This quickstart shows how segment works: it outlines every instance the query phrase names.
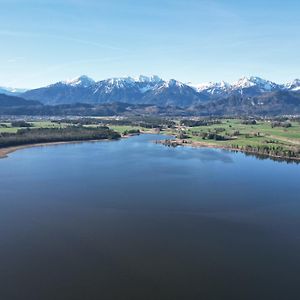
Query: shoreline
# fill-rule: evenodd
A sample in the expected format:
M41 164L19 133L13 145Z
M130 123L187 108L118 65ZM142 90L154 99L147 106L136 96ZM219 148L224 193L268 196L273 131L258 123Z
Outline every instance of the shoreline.
M0 148L0 159L7 158L9 154L10 154L19 150L28 149L26 148L40 147L53 146L67 144L75 144L87 142L92 142L90 143L105 141L115 141L112 139L113 140L107 139L101 139L97 140L79 140L69 141L51 142L37 143L31 144L27 144L16 146L12 146L8 147ZM121 135L121 136L118 140L126 138L128 138L135 135L136 134L131 134L127 135Z
M276 160L287 161L298 163L300 163L300 158L295 157L295 158L280 156L259 153L255 151L248 151L237 148L221 145L217 145L204 142L185 142L184 140L177 139L173 140L159 140L154 142L167 146L171 146L175 147L180 146L187 147L200 148L204 148L221 149L234 152L238 152L272 159ZM70 141L52 142L46 143L48 142L15 146L0 148L0 159L7 158L10 154L15 152L19 150L36 147L41 147L54 146L68 144L76 144L88 142L94 143L95 142L108 141L112 141L108 139L101 139L99 140L92 140ZM129 138L134 135L127 135L125 136L121 136L120 140L124 138ZM141 134L145 134L149 133L147 132ZM168 141L168 143L165 142Z
M176 139L174 140L169 140L155 141L158 143L165 144L163 145L174 147L180 146L187 147L200 148L204 148L221 149L233 152L238 152L255 156L269 158L274 160L283 161L287 161L291 162L300 163L300 158L296 157L291 157L279 156L267 154L260 153L255 151L249 151L237 148L234 148L229 146L212 144L204 142L184 142L184 140ZM170 141L167 144L166 141Z
M27 149L28 148L41 147L54 146L68 144L77 144L87 142L92 142L90 143L105 141L111 141L108 139L101 139L99 140L87 140L75 141L77 140L71 141L52 142L46 143L48 142L23 145L0 148L0 159L7 158L9 155L10 154L19 150Z

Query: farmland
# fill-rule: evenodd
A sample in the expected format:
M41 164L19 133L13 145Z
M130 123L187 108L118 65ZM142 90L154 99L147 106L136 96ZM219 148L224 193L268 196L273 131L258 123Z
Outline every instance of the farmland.
M299 158L300 154L300 125L298 121L289 121L280 122L272 120L253 120L247 121L239 119L219 119L215 124L208 124L201 126L187 126L182 122L173 129L167 132L176 136L178 138L174 141L174 145L179 144L181 145L204 146L231 149L239 150L245 152L261 154L274 157Z
M0 134L4 135L11 134L15 134L26 129L31 131L43 129L63 129L77 127L95 129L105 126L121 135L125 135L137 133L159 133L177 137L172 141L172 145L184 145L198 147L212 147L230 149L251 153L256 153L272 157L292 159L300 159L300 122L296 119L273 120L255 119L246 120L244 119L197 119L189 120L177 118L177 119L144 118L126 118L122 119L114 118L85 118L53 120L26 121L13 122L15 121L6 121L0 123Z

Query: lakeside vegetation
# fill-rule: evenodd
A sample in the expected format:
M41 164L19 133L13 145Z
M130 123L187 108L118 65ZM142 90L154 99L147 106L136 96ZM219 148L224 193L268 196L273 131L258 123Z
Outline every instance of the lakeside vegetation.
M260 154L266 156L277 158L292 159L300 159L300 125L299 120L295 119L290 120L286 119L282 120L244 119L219 119L200 126L186 126L183 124L193 124L188 122L180 122L180 126L178 126L169 133L176 135L177 138L173 145L190 144L194 146L206 146L236 150L248 153Z
M43 128L64 128L68 125L66 124L60 124L53 122L52 122L49 120L45 120L41 121L22 121L28 124L30 124L30 128L34 129ZM13 121L5 120L4 122L0 122L0 133L17 133L17 131L24 128L25 127L20 126L20 123L17 122L23 122L21 121Z
M40 128L30 129L29 127L26 129L20 129L15 133L4 132L0 133L0 148L28 145L44 143L64 142L81 141L95 140L112 139L117 139L121 136L116 132L106 127L91 128L79 126L70 126L65 128Z
M199 147L204 147L202 146L230 149L269 157L300 160L300 119L283 117L270 119L254 118L243 119L219 118L168 118L144 117L143 116L123 118L118 117L84 118L78 118L31 121L29 120L17 120L0 122L0 147L6 147L10 145L16 145L48 142L110 138L117 138L121 136L133 135L143 133L158 133L170 135L177 137L172 141L172 145L189 145Z

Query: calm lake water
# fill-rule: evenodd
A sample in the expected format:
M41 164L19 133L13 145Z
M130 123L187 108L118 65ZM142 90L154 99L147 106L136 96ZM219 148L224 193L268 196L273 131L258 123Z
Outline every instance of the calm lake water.
M113 142L84 143L26 149L11 154L8 158L0 160L0 300L107 300L153 300L200 299L279 300L300 299L300 165L276 162L214 149L170 148L150 142L163 137L154 135L144 135Z

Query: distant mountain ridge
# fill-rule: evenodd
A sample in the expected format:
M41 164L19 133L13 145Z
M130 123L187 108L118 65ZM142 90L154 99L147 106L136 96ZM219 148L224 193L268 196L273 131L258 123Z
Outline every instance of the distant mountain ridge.
M182 85L175 81L171 81L161 85L156 91L155 87L157 103L161 100L162 105L147 103L149 104L135 104L123 102L110 102L94 104L82 103L76 103L52 105L46 105L34 100L26 100L20 97L4 95L0 93L0 115L25 115L62 116L66 115L79 116L94 116L117 115L153 115L176 116L257 116L300 115L300 93L297 91L293 91L294 87L289 90L285 89L277 91L267 92L251 97L245 96L239 93L233 94L227 97L199 102L194 102L190 106L181 100L186 98L185 94L180 100L181 92L189 92L193 90L190 86L188 90L182 90ZM169 97L177 102L178 96L181 106L171 105L166 105L165 97Z
M300 115L300 94L299 92L284 90L270 92L264 93L257 96L247 97L237 94L233 94L228 97L212 101L204 104L195 105L187 109L190 111L195 111L204 116L208 116L212 115L217 116L253 116L257 115L268 116L291 115Z
M112 78L96 82L86 76L81 76L73 80L59 82L49 86L27 91L22 96L27 99L34 100L38 100L45 104L53 105L62 104L82 103L99 104L117 102L122 102L132 104L147 104L164 105L187 106L193 103L209 100L206 96L200 94L193 88L185 84L175 80L164 81L160 77L156 76L146 77L148 76L141 76L136 79L130 77L118 78Z
M26 100L23 98L16 96L14 96L3 94L0 93L0 108L7 107L13 107L11 106L17 107L28 106L32 106L41 105L41 103L37 101L30 100Z
M235 83L231 84L224 81L217 83L212 82L204 84L192 85L199 93L205 93L211 96L213 99L226 97L239 94L245 96L251 97L260 95L264 93L274 92L279 91L296 91L300 90L300 80L298 79L286 84L278 84L274 82L258 77L251 76L253 77L244 77L240 79Z
M166 106L170 105L177 106L186 107L211 101L227 98L234 95L240 95L244 97L256 97L266 93L281 91L289 91L300 92L300 80L298 79L286 84L279 84L257 77L243 77L233 84L225 82L201 84L197 85L183 83L174 79L166 81L157 76L152 76L148 77L142 75L137 78L128 77L112 78L100 81L96 81L87 76L83 75L74 79L60 82L41 88L26 91L22 96L26 99L41 101L43 104L52 105L81 103L98 104L120 102L132 104L150 104L162 106Z
M26 89L22 89L7 87L0 87L0 94L4 94L8 95L17 96L22 94L27 91Z

